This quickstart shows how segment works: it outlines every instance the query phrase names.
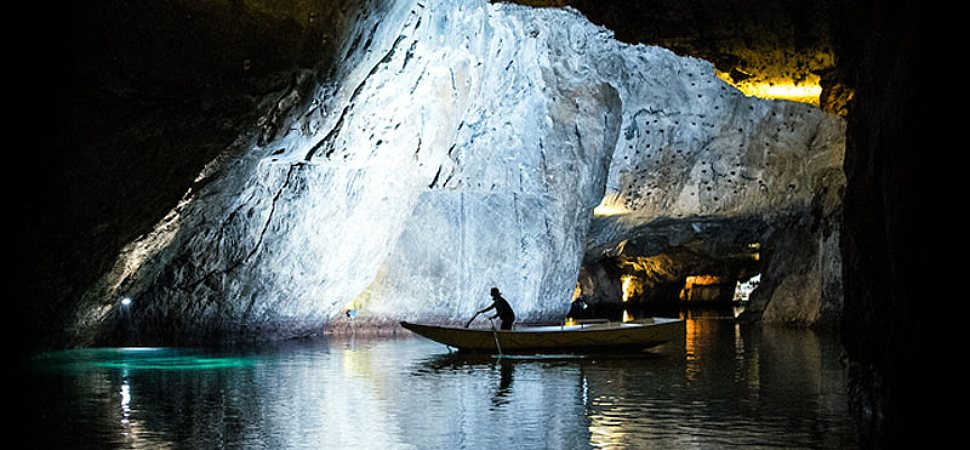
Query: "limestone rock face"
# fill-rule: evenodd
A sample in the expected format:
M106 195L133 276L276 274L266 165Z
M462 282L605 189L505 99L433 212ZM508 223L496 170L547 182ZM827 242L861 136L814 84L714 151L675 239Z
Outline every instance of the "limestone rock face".
M835 325L841 316L843 297L839 247L838 216L823 218L814 218L809 214L792 215L778 222L766 233L765 266L761 284L752 294L750 303L744 314L755 318L760 314L763 322L805 325Z
M635 112L636 120L627 121L611 165L607 188L610 203L634 214L629 220L637 222L658 217L721 216L779 216L796 209L809 209L814 199L842 181L841 168L844 150L844 122L839 118L801 103L760 101L726 94L715 84L713 89L697 90L695 102L685 102L686 107L676 114L646 109ZM685 89L681 85L672 92Z
M490 286L500 286L521 318L561 317L568 305L586 249L592 210L606 194L641 220L659 216L762 215L811 203L817 178L841 163L841 121L808 106L747 98L717 79L711 64L656 48L623 44L573 10L537 9L478 1L373 1L367 3L336 51L342 63L325 72L295 73L288 91L264 98L261 119L203 172L183 202L150 232L125 248L114 267L82 300L75 320L76 341L179 342L294 336L317 332L350 305L372 319L460 320L482 305ZM120 306L121 297L132 298L131 306Z
M748 244L758 243L770 257L765 262L765 279L747 315L757 317L764 311L766 321L813 324L822 318L835 320L841 307L840 274L836 228L845 178L842 169L845 128L843 119L799 103L758 101L746 98L740 102L729 95L701 90L696 96L704 101L690 102L676 114L648 109L636 111L634 120L626 121L611 164L603 207L606 217L595 217L588 243L587 264L596 265L605 258L636 256L670 261L661 268L655 264L633 274L659 293L666 285L683 284L685 276L702 274L732 276L747 270L730 258L720 259L719 253L744 250ZM685 253L687 240L705 251ZM700 231L716 223L720 231L706 235ZM795 236L786 229L796 222L800 231ZM598 291L583 294L595 298L604 296ZM700 80L687 79L687 85L703 84ZM684 231L696 232L685 238ZM802 278L784 279L794 274ZM678 228L667 226L672 220Z
M601 24L616 32L616 37L622 41L661 46L683 55L691 55L713 62L726 78L747 92L758 90L771 98L797 99L820 106L823 110L845 116L847 101L851 99L852 91L836 69L830 25L833 12L838 10L823 2L774 0L749 1L745 0L670 0L646 2L637 0L510 0L515 2L537 6L571 6L586 14L593 23ZM809 89L814 84L819 90Z

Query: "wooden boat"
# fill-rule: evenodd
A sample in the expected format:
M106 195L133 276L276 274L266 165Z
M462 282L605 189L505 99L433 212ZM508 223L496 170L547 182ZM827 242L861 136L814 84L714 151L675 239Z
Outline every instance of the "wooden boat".
M610 322L586 323L564 326L517 327L509 331L478 328L468 328L417 324L401 321L402 327L431 340L468 352L532 353L549 352L637 351L656 346L683 336L684 324L681 319L649 318L628 322Z

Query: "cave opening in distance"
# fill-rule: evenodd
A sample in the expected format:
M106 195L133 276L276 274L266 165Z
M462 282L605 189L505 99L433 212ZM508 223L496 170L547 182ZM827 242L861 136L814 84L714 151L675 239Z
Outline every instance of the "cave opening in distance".
M721 310L733 317L738 315L748 303L753 287L750 280L760 280L764 267L760 242L748 240L759 233L757 228L743 231L740 235L732 232L728 226L708 227L704 233L699 233L694 225L688 224L677 229L687 235L670 246L670 234L642 231L656 242L664 241L662 245L651 248L635 238L624 241L618 251L599 258L588 258L582 265L572 301L581 301L585 306L570 308L580 318L593 318L598 316L618 320L622 317L646 317L659 314L683 316L683 310L693 308Z

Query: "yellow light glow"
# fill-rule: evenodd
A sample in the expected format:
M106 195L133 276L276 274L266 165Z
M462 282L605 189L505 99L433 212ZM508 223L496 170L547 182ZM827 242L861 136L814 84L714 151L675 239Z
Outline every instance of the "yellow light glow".
M735 82L727 72L718 71L716 76L735 87L747 96L769 99L778 99L794 101L818 106L822 88L819 83L819 77L814 75L799 83L786 79L773 79L769 81L745 81Z
M573 326L577 324L575 320L572 318L567 318L564 324L566 326Z
M688 382L693 382L697 381L701 367L699 363L700 354L704 348L702 336L704 336L703 325L701 321L690 319L685 320L685 354L686 358L685 373Z
M577 281L572 297L571 301L575 301L581 297L582 293L581 284Z
M769 99L782 99L814 104L818 104L818 100L822 90L821 86L817 85L795 85L794 83L778 84L759 83L747 86L742 90L746 95Z
M725 281L716 276L710 275L694 275L686 277L684 288L680 291L679 296L680 300L684 301L693 300L695 299L692 289L696 286L705 286L723 284Z
M622 206L612 205L604 205L602 204L594 208L594 216L598 217L602 217L619 215L626 214L630 212L629 210Z
M623 312L622 318L622 322L630 322L634 320L635 320L633 315L631 315L628 311L624 309Z
M632 212L624 206L621 195L615 194L608 194L603 198L598 206L594 208L593 212L595 217L602 217L620 215Z
M711 275L695 275L693 276L687 276L685 283L685 289L689 290L695 285L710 285L721 284L722 282L718 277Z
M642 285L636 277L632 275L621 275L622 289L622 302L628 302L630 298L638 294L641 289Z

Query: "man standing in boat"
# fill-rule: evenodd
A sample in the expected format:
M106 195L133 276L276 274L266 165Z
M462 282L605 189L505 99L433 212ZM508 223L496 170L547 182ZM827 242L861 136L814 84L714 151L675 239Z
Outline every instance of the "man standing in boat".
M496 314L488 319L500 318L501 322L500 329L505 330L511 330L515 319L515 315L509 303L502 297L498 287L491 287L491 294L493 303L489 306L477 312L465 325L466 329L470 324L479 314L487 313L486 312L495 308Z

